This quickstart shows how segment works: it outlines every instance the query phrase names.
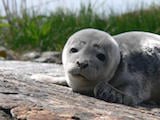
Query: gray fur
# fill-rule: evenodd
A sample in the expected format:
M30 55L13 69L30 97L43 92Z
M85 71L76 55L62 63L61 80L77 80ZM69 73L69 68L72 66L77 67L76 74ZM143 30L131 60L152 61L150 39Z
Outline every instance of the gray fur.
M112 37L109 34L99 30L91 29L84 29L72 35L69 39L64 48L62 57L66 78L68 85L75 91L80 93L92 95L93 93L96 98L102 99L106 101L120 103L130 105L136 105L146 101L160 101L160 89L158 88L160 85L160 36L155 34L144 32L129 32L120 34Z

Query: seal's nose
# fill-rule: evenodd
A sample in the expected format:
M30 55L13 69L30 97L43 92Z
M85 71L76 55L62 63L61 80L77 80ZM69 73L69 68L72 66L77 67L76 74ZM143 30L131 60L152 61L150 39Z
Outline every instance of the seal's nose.
M77 61L78 68L79 67L82 69L84 69L88 67L88 62L87 61L81 62Z

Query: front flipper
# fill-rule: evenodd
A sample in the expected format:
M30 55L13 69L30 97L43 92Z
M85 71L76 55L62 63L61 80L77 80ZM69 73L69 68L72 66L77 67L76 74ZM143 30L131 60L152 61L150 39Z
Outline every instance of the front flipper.
M108 102L118 103L127 105L131 105L131 106L135 105L135 101L134 103L133 98L127 95L121 91L115 88L109 84L104 82L102 82L97 85L96 86L94 89L94 94L96 98L101 99Z
M55 76L51 76L44 74L32 74L30 78L36 81L38 81L43 83L43 82L47 83L46 82L55 84L59 85L68 86L66 81L65 78L66 77L61 76L63 77L58 77L60 76L56 77L57 76L53 77Z

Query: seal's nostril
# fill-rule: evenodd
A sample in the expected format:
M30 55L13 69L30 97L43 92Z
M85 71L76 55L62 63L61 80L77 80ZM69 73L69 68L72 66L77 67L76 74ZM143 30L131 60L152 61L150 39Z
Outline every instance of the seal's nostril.
M79 67L80 67L80 62L78 61L76 62Z
M82 70L83 69L87 67L88 67L88 63L86 62L82 62L82 63L78 61L77 62L78 68L79 66Z

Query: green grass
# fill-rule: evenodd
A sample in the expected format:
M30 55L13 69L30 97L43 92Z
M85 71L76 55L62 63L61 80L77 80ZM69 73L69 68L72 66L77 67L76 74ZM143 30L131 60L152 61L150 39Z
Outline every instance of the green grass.
M136 11L132 12L120 15L121 16L114 16L111 15L107 21L109 25L108 30L113 34L117 34L122 32L131 31L144 31L151 32L155 33L160 34L160 16L159 11L160 13L160 7L158 6L149 6L151 7L145 10L143 9Z
M146 10L142 9L141 10L128 13L120 15L112 14L102 17L101 18L102 14L98 15L98 14L94 12L92 7L90 4L86 7L82 5L79 13L77 14L69 11L65 12L61 9L59 9L55 12L47 16L37 14L33 11L32 16L28 13L23 11L21 16L13 17L12 16L10 20L6 17L0 17L0 43L7 47L16 51L21 51L19 52L25 51L36 50L40 51L53 50L62 50L63 46L70 35L79 30L83 28L95 28L103 30L108 32L113 35L123 32L130 31L147 31L155 33L160 34L160 7L152 6Z

